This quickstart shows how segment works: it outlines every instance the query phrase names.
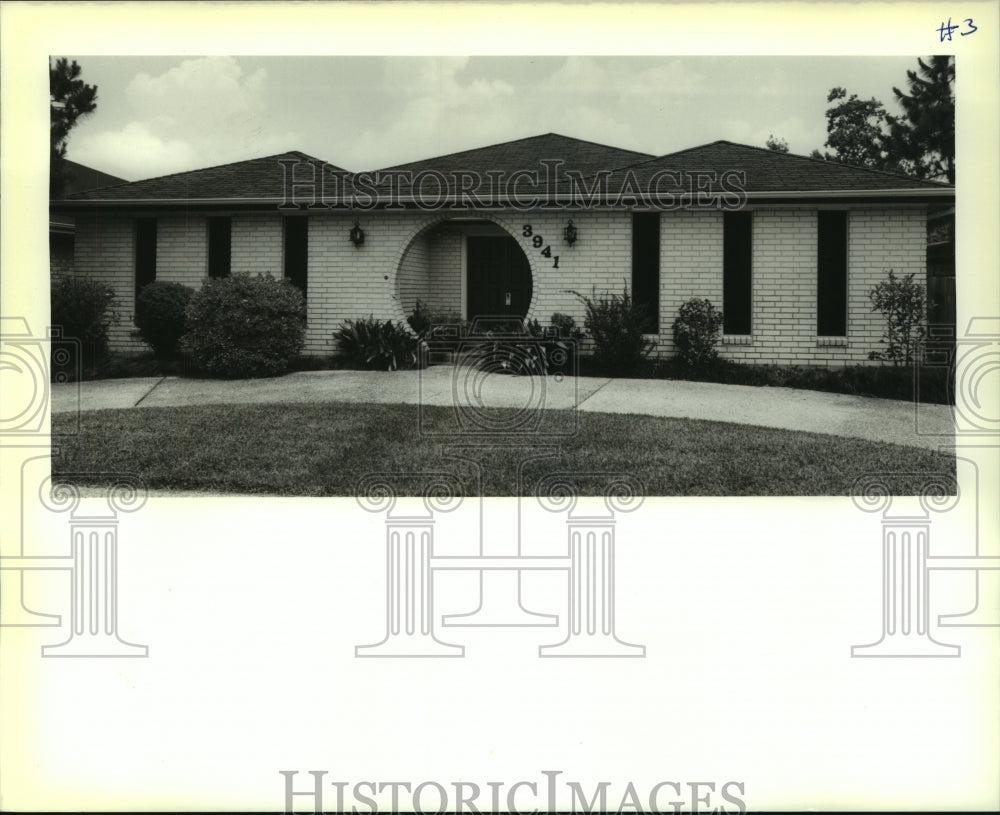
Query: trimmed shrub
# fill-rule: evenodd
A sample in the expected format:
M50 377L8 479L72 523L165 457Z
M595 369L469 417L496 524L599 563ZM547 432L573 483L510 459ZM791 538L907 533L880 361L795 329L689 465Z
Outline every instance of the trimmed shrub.
M554 312L550 319L550 324L556 328L559 337L579 340L584 338L584 332L577 327L574 318L570 315L563 314L559 312Z
M419 350L421 341L402 322L380 321L370 316L362 319L345 321L334 334L335 344L351 365L362 369L390 371L417 367L419 363Z
M418 299L415 308L407 318L407 322L411 329L422 339L438 339L444 334L451 337L455 336L454 326L458 328L458 336L467 336L470 326L469 321L463 319L458 312L435 309Z
M194 292L191 288L172 282L153 282L143 287L136 300L135 322L141 337L153 350L155 355L162 359L171 358L177 355L179 344L185 328L185 311Z
M685 364L692 367L702 367L711 363L718 358L716 347L723 322L723 314L706 298L691 298L680 307L678 315L673 324L673 338L679 359Z
M626 283L621 296L607 292L599 298L594 294L588 297L572 290L568 291L583 302L586 310L584 326L586 332L594 341L594 362L599 370L618 375L635 373L655 346L655 342L645 339L644 332L649 326L649 319L644 309L633 301Z
M898 279L890 268L887 279L869 291L869 298L872 304L872 310L882 313L886 320L886 331L882 336L887 348L883 351L871 351L868 359L890 361L895 365L910 365L913 361L919 344L925 336L925 318L927 303L924 286L913 281L913 272Z
M241 378L279 375L285 371L303 348L306 313L304 299L299 289L288 281L267 275L236 274L225 278L207 280L191 298L185 314L186 328L180 348L190 355L195 365L207 374L223 378Z
M51 319L52 326L61 330L63 338L79 341L79 358L72 361L71 365L93 373L97 364L106 358L108 351L108 334L111 326L118 322L116 295L112 287L86 276L65 275L53 280L50 293ZM72 348L74 344L66 344L66 348Z
M657 361L649 372L650 377L740 385L795 388L908 401L916 400L923 404L953 404L952 370L944 366L923 366L918 369L892 366L850 365L839 367L807 366L757 365L719 359L715 364L699 368L686 365L677 357L669 359Z

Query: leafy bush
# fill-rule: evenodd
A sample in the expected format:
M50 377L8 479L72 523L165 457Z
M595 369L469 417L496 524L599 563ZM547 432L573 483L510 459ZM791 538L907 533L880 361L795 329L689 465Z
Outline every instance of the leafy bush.
M584 303L586 311L584 326L586 332L594 341L594 362L598 369L615 374L635 373L655 346L655 342L646 339L643 335L645 329L649 327L649 319L644 309L633 301L626 285L621 296L607 292L601 297L582 295L575 291L569 292Z
M115 310L117 303L114 288L86 276L66 275L53 280L50 294L51 318L52 326L61 329L62 337L78 341L80 357L70 363L74 367L78 364L83 369L92 369L107 356L110 327L118 322L118 316Z
M563 314L559 312L554 312L550 319L550 324L556 328L559 337L578 340L583 339L584 335L583 331L576 327L575 319L570 315Z
M927 304L924 286L913 281L913 272L898 279L891 268L886 280L876 285L869 293L873 311L882 312L887 324L883 339L886 344L885 351L871 351L868 359L890 361L895 365L910 365L913 361L917 347L925 335L925 317Z
M716 347L723 322L723 314L706 298L691 298L682 305L673 324L673 337L678 356L682 362L691 367L702 367L714 361L718 355Z
M186 328L181 347L201 370L210 375L226 378L272 376L284 373L303 347L306 315L305 302L299 289L286 280L278 280L269 275L236 274L225 278L208 279L191 298L185 314Z
M153 350L158 358L170 358L176 356L185 325L185 311L194 292L191 288L173 282L153 282L143 287L136 300L135 322L141 337Z
M455 328L458 336L466 336L470 328L470 323L466 320L456 311L434 309L418 299L415 308L407 318L407 322L411 329L422 339L441 339L446 338L457 339Z
M340 352L348 358L349 363L358 368L388 371L418 367L420 360L419 351L421 340L416 336L401 322L381 321L371 316L356 320L347 320L334 334L334 340Z

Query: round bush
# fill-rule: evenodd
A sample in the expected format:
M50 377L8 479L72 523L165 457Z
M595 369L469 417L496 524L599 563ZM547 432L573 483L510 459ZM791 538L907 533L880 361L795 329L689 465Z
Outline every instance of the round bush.
M90 368L106 357L108 350L108 335L111 325L117 322L117 316L115 312L116 296L112 287L85 276L65 275L53 280L50 293L51 317L52 327L60 329L62 337L78 341L79 356L72 362Z
M306 313L305 302L300 290L290 282L263 275L236 274L226 278L207 280L192 297L186 311L186 330L180 347L191 356L196 366L206 373L223 378L242 378L278 375L287 371L291 362L303 349Z
M717 310L709 300L701 298L692 298L681 306L673 326L673 338L680 360L689 366L696 367L705 365L717 359L716 345L723 322L723 313Z
M194 292L191 288L173 282L153 282L143 287L136 300L135 322L143 340L151 346L157 357L166 358L175 356L185 327L185 311Z

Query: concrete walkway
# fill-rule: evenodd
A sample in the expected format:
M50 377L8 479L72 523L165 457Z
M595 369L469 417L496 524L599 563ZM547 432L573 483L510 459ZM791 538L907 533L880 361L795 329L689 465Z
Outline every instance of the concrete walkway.
M52 386L52 413L113 408L166 407L211 404L361 402L569 409L576 405L580 411L694 418L861 438L933 449L952 440L953 422L951 407L937 405L915 406L908 402L784 388L755 387L669 380L648 380L581 377L576 379L488 376L467 369L458 371L450 366L436 366L422 371L382 372L342 371L302 372L271 379L224 381L167 377L106 380Z

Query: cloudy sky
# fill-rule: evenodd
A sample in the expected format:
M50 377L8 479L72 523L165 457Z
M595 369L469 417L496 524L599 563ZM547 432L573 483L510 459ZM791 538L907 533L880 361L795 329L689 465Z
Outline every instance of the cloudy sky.
M412 160L548 132L659 154L722 139L762 146L771 133L786 139L792 152L807 154L826 139L826 95L834 85L865 98L878 97L894 112L892 86L905 87L907 69L916 67L916 57L559 57L121 57L66 55L80 62L86 82L98 85L98 109L72 132L68 152L70 159L133 180L298 149L350 170L374 169Z

